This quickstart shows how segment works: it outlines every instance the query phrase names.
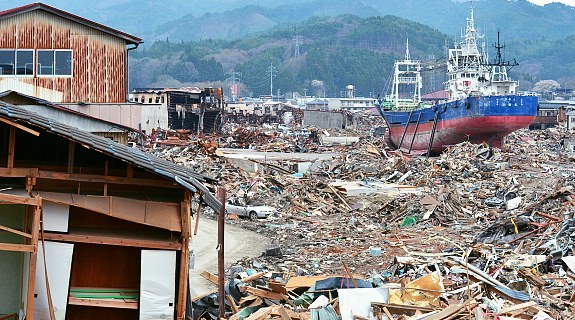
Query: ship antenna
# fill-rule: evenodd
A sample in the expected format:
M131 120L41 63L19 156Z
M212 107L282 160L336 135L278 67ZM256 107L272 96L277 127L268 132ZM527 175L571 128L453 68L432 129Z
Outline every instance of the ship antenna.
M409 43L409 41L407 37L406 39L406 49L405 60L408 61L410 60Z

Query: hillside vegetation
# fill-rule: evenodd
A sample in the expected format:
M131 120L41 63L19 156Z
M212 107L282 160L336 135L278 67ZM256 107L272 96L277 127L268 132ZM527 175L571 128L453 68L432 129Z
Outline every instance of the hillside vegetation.
M270 68L273 72L274 96L279 88L281 93L295 92L319 95L339 96L347 84L355 84L359 95L380 94L391 73L394 60L404 55L406 38L409 37L412 58L426 58L432 54L439 58L442 54L446 36L424 25L392 16L362 18L350 15L334 17L313 18L297 25L297 35L301 36L298 57L293 39L296 34L293 25L280 26L258 36L233 41L207 40L184 42L157 41L148 48L131 53L131 64L130 69L131 87L152 87L193 85L198 82L223 84L232 69L240 73L242 94L256 96L270 93Z

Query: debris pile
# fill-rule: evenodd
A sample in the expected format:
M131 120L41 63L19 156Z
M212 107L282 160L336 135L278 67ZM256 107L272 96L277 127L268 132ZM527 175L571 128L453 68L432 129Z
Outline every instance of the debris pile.
M573 158L562 146L561 141L571 136L563 130L517 131L508 137L505 151L467 143L452 146L437 158L414 157L386 149L381 139L349 133L317 130L298 135L294 129L282 133L276 128L248 128L232 126L225 137L202 137L185 146L168 147L157 145L151 152L214 177L225 186L231 199L245 205L262 204L275 207L278 214L256 221L229 217L228 222L268 235L273 241L261 257L240 261L229 268L226 313L230 319L568 319L574 319L575 254L572 246L575 235L575 170L572 166ZM195 299L195 318L217 318L217 297L208 295ZM322 144L322 136L357 137L334 144ZM243 147L245 151L221 149Z

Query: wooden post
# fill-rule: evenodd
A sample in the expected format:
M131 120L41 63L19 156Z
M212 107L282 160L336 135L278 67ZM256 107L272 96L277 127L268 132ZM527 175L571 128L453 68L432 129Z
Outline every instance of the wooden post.
M34 312L34 297L35 285L36 271L38 248L39 229L40 217L42 209L42 199L38 197L38 202L37 206L33 209L33 216L31 229L31 233L32 237L29 243L34 246L34 251L30 253L29 269L27 289L27 298L26 315L26 319L33 320Z
M134 168L132 164L128 164L127 167L127 177L132 178L133 176L133 170Z
M105 161L104 176L108 176L108 161ZM108 183L104 183L104 187L103 194L105 196L107 196Z
M15 139L16 131L14 126L10 126L9 129L8 153L8 158L7 167L9 168L13 168L14 164L15 146Z
M72 172L73 174L73 169L75 150L75 142L73 141L69 141L68 159L67 168L67 172L71 174Z
M226 189L223 187L217 187L217 196L221 204L220 211L218 217L218 244L217 248L218 254L218 295L219 315L219 319L224 318L225 314L225 299L224 280L225 282L224 273L224 229L226 194Z
M203 192L199 191L198 204L198 209L196 214L196 218L193 235L196 236L198 231L199 222L202 209L202 203L201 199L202 193Z
M188 284L189 268L188 264L189 258L189 243L191 226L190 221L190 207L191 195L189 190L186 190L184 200L181 204L181 220L182 236L181 238L182 244L180 260L180 271L178 291L177 310L177 320L185 320L186 304L188 289Z

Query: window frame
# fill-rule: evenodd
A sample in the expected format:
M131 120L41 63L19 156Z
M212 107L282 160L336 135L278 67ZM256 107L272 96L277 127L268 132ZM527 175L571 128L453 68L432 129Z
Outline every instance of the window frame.
M35 63L36 68L35 69L36 76L39 78L72 78L74 73L74 54L73 50L69 49L37 49L35 57L37 61L38 61L38 54L41 52L52 52L52 74L40 74L38 71L38 62ZM56 52L70 52L71 61L70 62L70 75L65 75L55 74L56 70Z
M32 48L13 49L11 48L0 48L0 51L9 51L13 52L14 56L14 59L13 74L1 74L0 72L0 77L5 78L9 77L28 78L33 78L35 74L35 68L36 62L35 64L36 59L35 50ZM19 74L17 73L18 67L18 61L17 56L18 58L17 52L32 52L32 74Z

